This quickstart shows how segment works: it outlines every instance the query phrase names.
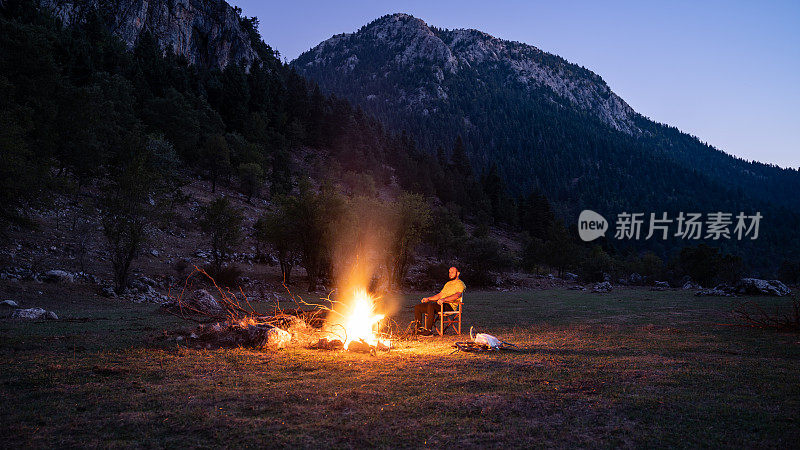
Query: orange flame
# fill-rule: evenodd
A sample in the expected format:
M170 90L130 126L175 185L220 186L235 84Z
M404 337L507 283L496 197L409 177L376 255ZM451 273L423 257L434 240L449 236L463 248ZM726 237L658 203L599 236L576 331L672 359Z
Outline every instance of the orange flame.
M343 319L341 324L344 328L346 333L346 338L344 344L346 350L351 342L362 341L371 346L377 346L380 344L386 347L390 347L390 342L379 337L374 329L385 316L384 314L377 314L375 311L375 299L368 294L365 289L354 289L351 301L343 315Z

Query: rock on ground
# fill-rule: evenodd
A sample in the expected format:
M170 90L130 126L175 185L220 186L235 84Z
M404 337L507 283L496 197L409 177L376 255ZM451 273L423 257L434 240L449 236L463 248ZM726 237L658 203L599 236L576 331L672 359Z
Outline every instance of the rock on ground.
M225 310L219 302L205 289L200 289L195 291L190 295L183 298L170 301L163 304L163 307L189 314L196 313L214 316L224 316Z
M606 281L604 281L594 285L592 289L592 292L599 293L605 293L609 292L614 289L610 282Z
M47 311L42 308L30 308L26 309L18 309L13 311L10 318L16 320L42 320L46 319L53 320L57 320L58 318L56 314L50 311Z
M690 280L688 280L682 284L682 289L687 290L691 290L696 289L698 290L703 288L698 284Z
M74 275L70 273L63 270L51 270L46 272L40 276L41 280L46 282L61 283L73 283L75 279Z
M784 284L778 280L765 280L753 278L743 278L735 286L736 291L741 294L756 295L761 295L782 296L789 295L792 291Z

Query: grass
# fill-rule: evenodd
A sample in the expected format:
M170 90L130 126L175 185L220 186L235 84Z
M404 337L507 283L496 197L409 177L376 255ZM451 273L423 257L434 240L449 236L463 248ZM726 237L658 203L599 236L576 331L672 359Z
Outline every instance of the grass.
M5 447L123 446L396 447L400 446L471 447L589 446L594 447L797 447L800 437L800 336L730 325L731 299L697 298L680 291L653 292L641 289L602 294L563 290L471 293L466 297L465 324L521 346L519 353L452 354L451 344L465 336L401 342L395 350L375 356L293 348L275 352L236 350L189 350L158 336L186 324L156 311L154 306L90 300L48 305L67 321L29 323L0 322L0 446ZM786 299L750 298L770 308ZM409 309L396 316L401 323L411 320Z

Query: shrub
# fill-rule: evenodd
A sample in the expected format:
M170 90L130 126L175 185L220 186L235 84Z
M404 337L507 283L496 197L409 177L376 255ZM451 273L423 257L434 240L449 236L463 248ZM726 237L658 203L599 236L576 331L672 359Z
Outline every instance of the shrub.
M233 264L218 268L212 264L205 268L205 269L208 274L216 282L218 286L232 288L236 287L237 283L242 272L237 266Z

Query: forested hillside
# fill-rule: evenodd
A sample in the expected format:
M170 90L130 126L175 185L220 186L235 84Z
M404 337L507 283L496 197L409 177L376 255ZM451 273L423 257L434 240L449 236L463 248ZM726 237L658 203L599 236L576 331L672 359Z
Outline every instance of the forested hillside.
M214 247L212 268L221 273L244 236L266 244L285 272L302 265L313 288L318 277L329 278L335 270L330 229L342 226L343 206L351 220L386 216L394 220L387 269L395 283L402 284L415 255L426 255L445 264L455 261L467 268L475 285L497 283L491 274L510 270L577 272L588 280L635 271L654 278L679 278L687 273L686 258L700 253L705 265L716 264L727 253L735 254L732 275L753 269L775 271L782 262L791 265L797 241L785 241L793 221L764 221L761 240L742 247L678 255L678 243L666 242L653 253L643 253L641 248L581 244L561 219L577 205L598 201L600 212L631 204L683 207L681 201L691 195L693 208L750 208L752 204L696 171L687 171L665 154L654 159L634 137L622 131L610 131L599 121L549 102L519 103L542 122L542 129L532 128L542 146L536 165L541 176L521 195L521 176L512 175L504 162L516 153L509 151L485 168L470 159L468 140L435 132L421 140L397 126L386 127L347 100L324 92L285 63L257 34L258 19L238 16L239 25L248 35L257 58L229 62L224 68L193 63L144 31L132 47L109 27L109 11L83 9L81 19L68 25L32 0L5 2L0 19L0 117L2 221L4 230L34 228L33 212L51 208L52 195L72 195L89 205L103 234L119 290L125 288L125 276L151 229L169 227L171 210L187 200L181 188L197 176L208 181L217 200L202 206L189 225L209 235ZM263 202L257 227L241 230L240 214L216 192L219 183ZM556 122L575 145L556 149L545 145ZM708 282L723 277L729 266L717 264ZM510 247L497 241L499 231L517 242ZM572 179L563 189L553 189L565 176ZM765 207L762 212L767 219L778 216ZM598 141L596 136L613 136L619 140ZM615 119L632 125L624 115Z
M749 246L736 243L727 247L758 267L773 267L779 259L800 253L800 242L793 231L799 224L800 197L786 193L800 191L800 172L732 157L674 128L653 122L635 112L607 86L601 77L584 68L529 45L498 39L476 30L448 30L436 28L408 14L393 14L376 20L352 34L337 35L300 56L292 64L326 91L348 98L391 128L407 129L426 151L434 153L439 144L460 135L477 171L496 170L511 192L521 196L538 189L551 200L559 217L571 222L587 207L612 217L621 212L668 212L672 217L681 211L761 211L764 215L764 241ZM632 243L635 247L652 249L663 257L681 245L680 241Z

